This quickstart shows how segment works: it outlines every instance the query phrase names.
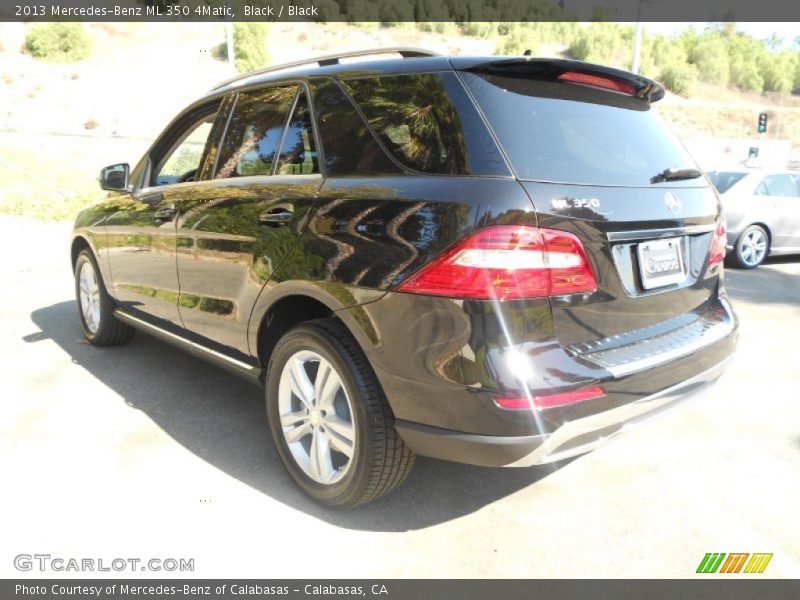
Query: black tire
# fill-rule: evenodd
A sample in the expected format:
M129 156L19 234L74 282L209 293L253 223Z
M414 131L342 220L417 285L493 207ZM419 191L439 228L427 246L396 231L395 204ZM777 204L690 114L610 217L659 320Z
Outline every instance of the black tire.
M735 244L732 252L729 256L731 266L746 269L752 269L757 267L763 263L769 253L769 234L764 228L758 225L750 225L742 231ZM766 245L765 250L761 254L754 252L753 241L754 237L759 240L763 240Z
M280 339L273 352L267 369L266 390L266 408L271 431L280 457L290 476L303 491L320 503L336 507L354 507L374 500L386 494L401 484L407 477L413 465L414 455L393 427L394 417L379 383L361 349L341 324L332 319L321 319L304 323L293 328ZM322 484L309 477L298 464L290 451L281 425L278 395L281 375L288 360L297 353L309 350L321 356L336 370L352 407L352 419L355 431L355 449L349 466L341 480L330 484Z
M75 264L75 289L76 301L81 328L87 341L96 346L109 346L125 344L131 339L135 332L134 328L116 319L113 314L114 306L114 301L107 292L101 274L94 256L90 250L84 249L79 255ZM93 329L87 324L87 320L82 310L80 287L80 276L82 268L88 262L94 272L99 290L99 317L97 327Z

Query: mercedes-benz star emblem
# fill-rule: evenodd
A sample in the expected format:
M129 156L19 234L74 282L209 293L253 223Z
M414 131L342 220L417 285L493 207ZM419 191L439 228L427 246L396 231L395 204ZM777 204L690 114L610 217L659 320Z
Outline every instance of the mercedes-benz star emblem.
M664 200L666 205L673 214L676 215L680 212L682 208L682 204L679 198L671 192L667 192Z

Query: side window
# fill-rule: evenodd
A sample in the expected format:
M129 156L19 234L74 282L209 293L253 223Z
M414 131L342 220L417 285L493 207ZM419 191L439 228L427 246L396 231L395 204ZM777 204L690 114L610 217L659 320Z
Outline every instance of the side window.
M283 175L299 175L319 173L318 161L311 121L311 115L305 92L301 89L298 95L292 116L288 123L279 155L279 161L276 174Z
M420 172L455 175L509 175L508 171L497 147L484 123L455 74L451 73L421 74L363 78L341 82L364 112L369 123L386 147L401 164Z
M198 173L208 138L214 124L215 112L204 117L190 126L179 140L165 156L161 158L155 170L155 175L152 181L152 185L162 185L194 181Z
M795 183L789 175L784 174L768 175L761 182L756 190L756 195L763 195L783 197L791 197L799 195Z
M330 175L368 175L393 174L401 172L400 168L392 162L376 141L355 109L351 101L338 85L330 79L312 84L312 93L317 113L320 137L323 149L326 172Z
M220 148L215 177L226 178L243 176L272 175L276 158L277 148L297 91L297 85L240 93L234 106L225 137Z

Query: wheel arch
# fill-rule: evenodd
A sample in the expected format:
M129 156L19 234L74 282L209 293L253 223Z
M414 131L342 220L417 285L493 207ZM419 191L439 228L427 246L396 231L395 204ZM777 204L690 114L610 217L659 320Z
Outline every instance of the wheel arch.
M322 318L333 318L340 322L361 347L370 361L368 349L374 345L374 335L370 335L352 315L350 310L344 310L354 306L342 302L335 296L321 287L309 282L286 282L262 294L251 314L249 330L249 342L252 354L265 369L275 345L282 336L293 327L307 321Z

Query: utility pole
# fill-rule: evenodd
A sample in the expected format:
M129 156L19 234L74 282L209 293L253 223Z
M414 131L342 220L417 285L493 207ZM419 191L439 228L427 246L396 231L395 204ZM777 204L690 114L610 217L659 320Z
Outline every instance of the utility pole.
M233 41L233 21L226 21L226 33L227 55L229 66L234 73L235 71L235 53ZM232 12L232 0L227 0L227 5Z
M639 0L637 12L637 20L635 28L633 55L631 70L634 74L639 74L640 64L641 38L642 33L641 16L643 0Z

